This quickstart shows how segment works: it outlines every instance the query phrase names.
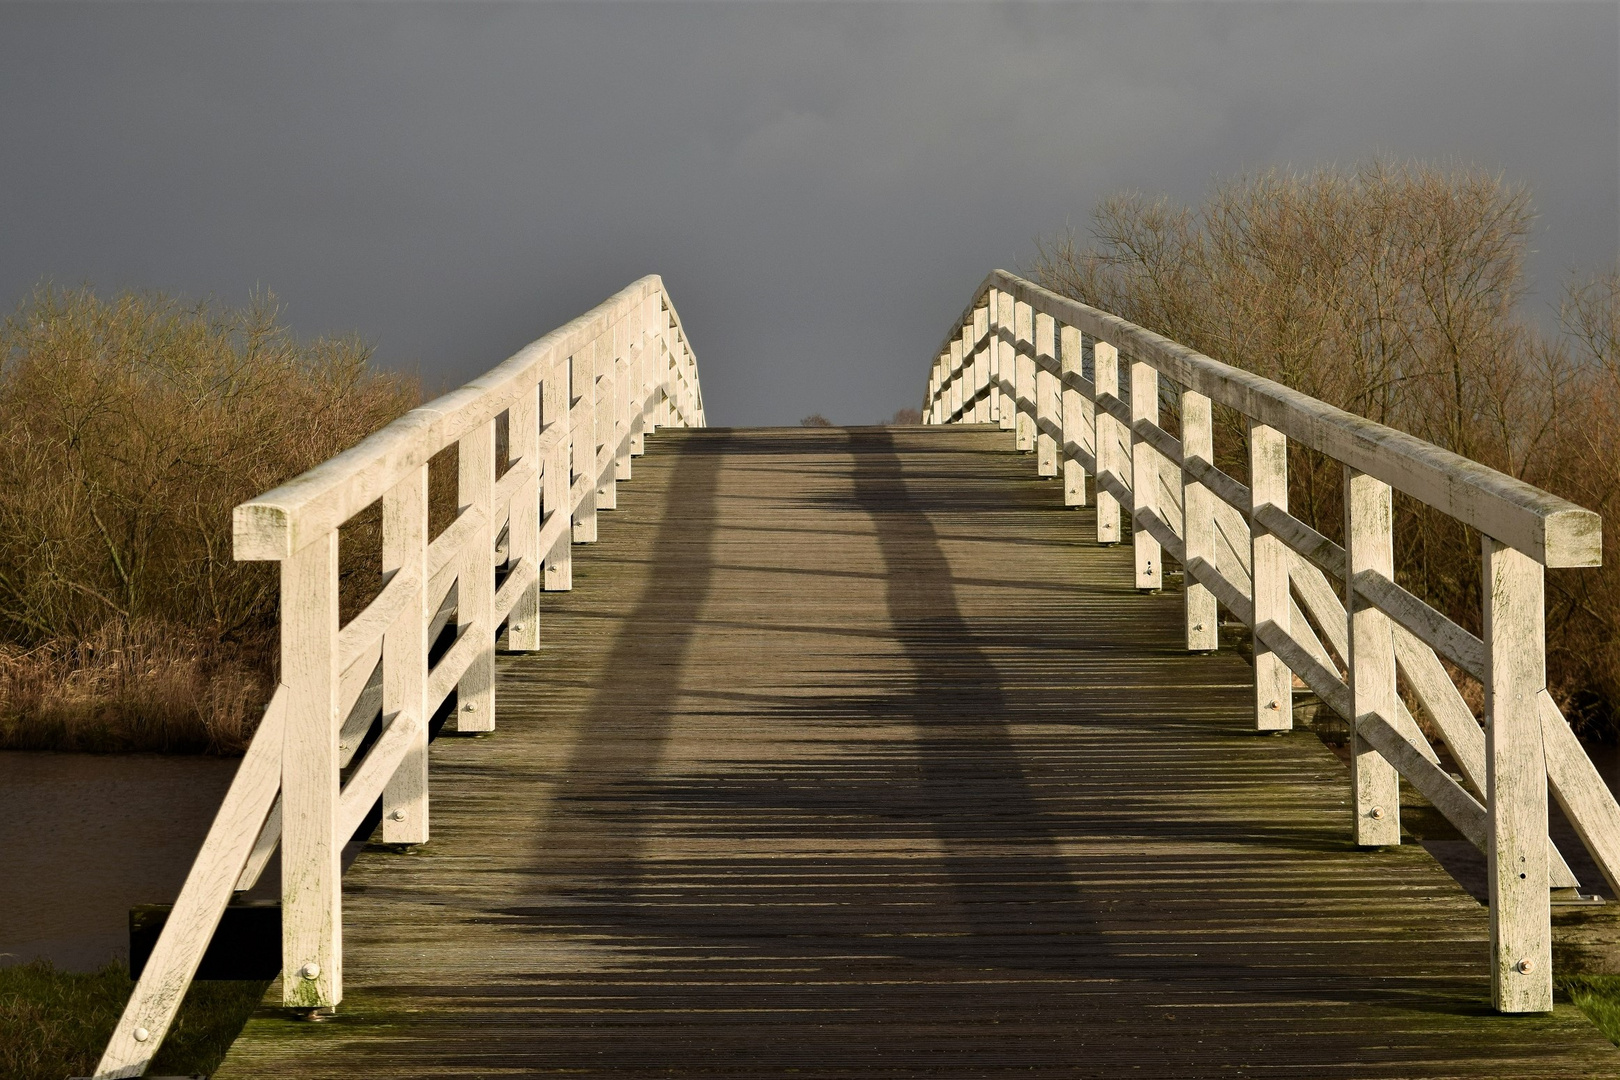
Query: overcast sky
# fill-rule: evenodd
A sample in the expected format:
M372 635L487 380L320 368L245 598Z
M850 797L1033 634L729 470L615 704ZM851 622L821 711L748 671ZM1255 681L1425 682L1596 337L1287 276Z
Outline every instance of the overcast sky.
M0 4L0 304L13 306L39 281L157 289L241 303L256 286L273 290L300 333L359 331L385 364L418 368L432 385L455 385L648 271L662 274L695 345L711 424L788 424L815 410L843 423L872 423L919 401L934 348L987 270L1028 264L1035 238L1085 221L1098 199L1127 187L1195 200L1214 177L1279 165L1348 164L1373 152L1478 163L1531 185L1540 215L1533 266L1544 306L1567 271L1612 265L1620 232L1620 8L1614 3L1112 3L991 6L903 4Z

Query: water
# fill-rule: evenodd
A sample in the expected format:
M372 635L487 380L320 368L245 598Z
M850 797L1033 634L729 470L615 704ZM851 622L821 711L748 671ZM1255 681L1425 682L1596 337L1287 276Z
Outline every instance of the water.
M102 755L0 751L0 966L43 957L69 970L93 970L117 956L128 958L128 909L135 904L173 902L241 759L196 756Z

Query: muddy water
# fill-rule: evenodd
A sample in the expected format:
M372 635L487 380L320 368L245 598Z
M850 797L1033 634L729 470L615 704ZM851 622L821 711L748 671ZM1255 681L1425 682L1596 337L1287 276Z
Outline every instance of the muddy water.
M134 903L173 902L240 759L146 755L98 755L0 751L0 966L45 957L64 969L92 970L118 955L127 958L127 913Z

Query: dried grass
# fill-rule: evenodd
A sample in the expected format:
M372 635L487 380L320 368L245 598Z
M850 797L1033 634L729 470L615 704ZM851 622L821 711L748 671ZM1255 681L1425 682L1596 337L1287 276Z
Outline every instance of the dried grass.
M240 311L128 293L106 302L87 290L65 291L44 287L0 327L0 746L56 749L239 752L250 736L274 683L276 566L231 560L231 508L349 447L420 401L416 380L372 370L367 347L352 339L297 340L277 323L277 310L268 298ZM345 532L345 598L372 590L376 523L364 518Z

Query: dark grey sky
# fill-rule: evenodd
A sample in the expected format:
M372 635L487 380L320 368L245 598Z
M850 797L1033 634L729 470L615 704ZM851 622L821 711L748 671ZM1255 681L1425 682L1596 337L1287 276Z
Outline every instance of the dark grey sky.
M816 409L842 423L874 422L919 399L932 351L984 272L1028 261L1035 237L1085 219L1098 198L1128 186L1193 200L1215 175L1284 164L1349 163L1372 152L1476 162L1531 184L1541 213L1534 266L1544 305L1567 270L1611 264L1620 230L1620 8L1610 3L1115 3L1082 5L626 4L52 4L0 6L0 299L9 307L42 278L244 300L257 285L272 289L301 333L357 330L377 345L379 358L453 385L648 271L663 274L697 349L711 423L790 423Z

